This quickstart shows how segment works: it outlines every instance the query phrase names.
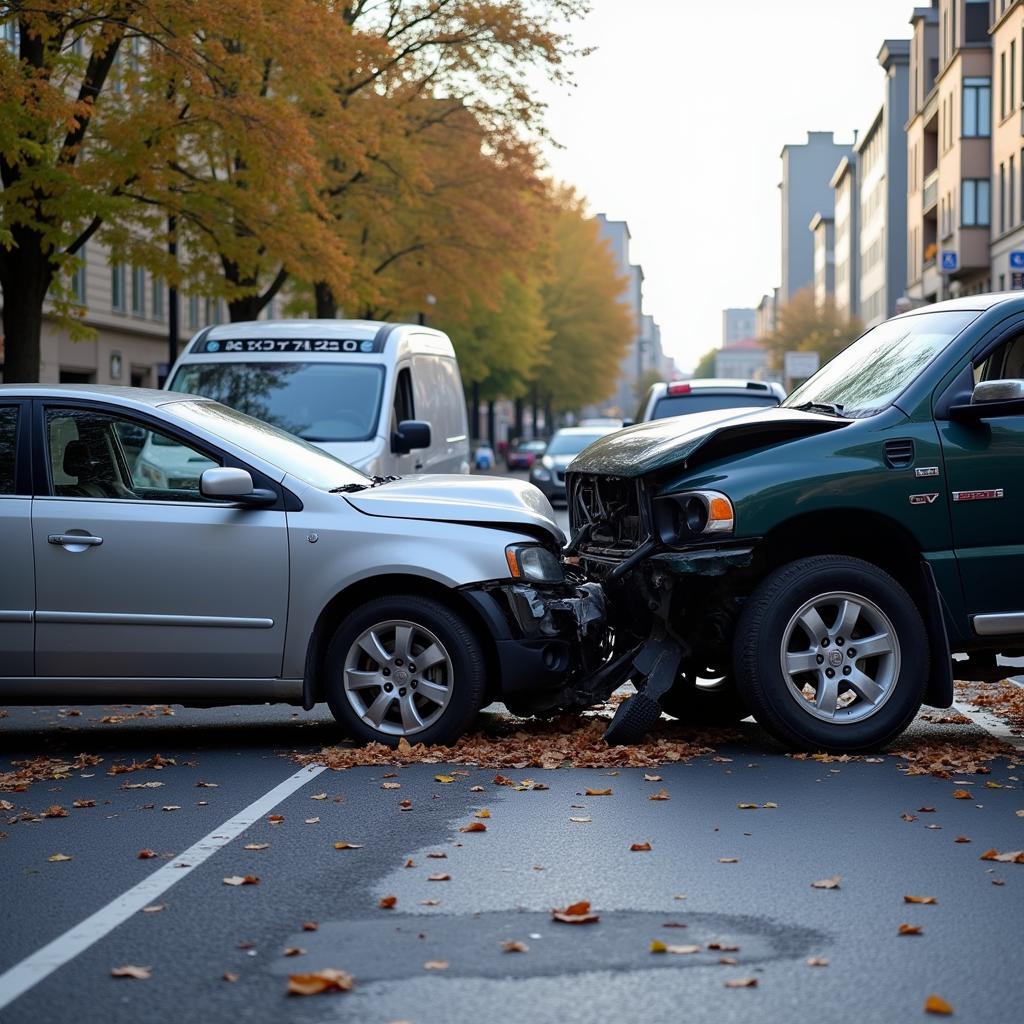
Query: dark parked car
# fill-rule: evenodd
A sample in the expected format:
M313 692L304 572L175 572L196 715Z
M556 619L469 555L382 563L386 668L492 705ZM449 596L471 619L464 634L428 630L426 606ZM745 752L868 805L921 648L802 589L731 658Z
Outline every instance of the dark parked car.
M1005 676L995 657L1024 654L1024 302L1024 293L967 297L912 311L873 328L788 397L778 409L701 412L680 420L638 424L593 444L572 463L567 476L573 552L588 575L603 582L612 607L618 651L646 642L648 687L622 706L609 734L619 741L636 738L661 708L687 719L737 720L749 713L784 743L805 749L860 750L887 744L908 725L922 704L947 708L953 700L952 654L967 655L955 665L958 679L985 680Z
M528 440L517 440L510 444L506 454L506 465L509 470L520 469L530 469L536 460L542 456L546 449L548 443L542 439L530 439Z
M585 428L581 427L564 428L556 432L549 443L543 456L533 464L530 474L530 482L540 489L552 503L564 503L566 498L565 472L571 461L586 447L617 428L613 426Z

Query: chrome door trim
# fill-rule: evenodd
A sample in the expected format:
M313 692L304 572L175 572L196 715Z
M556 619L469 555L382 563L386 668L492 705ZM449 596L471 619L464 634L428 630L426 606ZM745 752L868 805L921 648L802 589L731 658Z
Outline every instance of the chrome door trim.
M34 613L30 610L0 610L0 622L6 622L29 623L33 622Z
M51 534L47 536L47 542L52 545L59 546L101 546L104 540L100 537L82 534Z
M275 625L272 618L204 616L171 614L145 614L113 612L59 611L38 610L35 614L35 620L40 623L86 624L205 627L249 629L270 629Z
M980 636L986 636L1024 633L1024 612L1009 612L1005 613L991 613L975 615L971 620L976 634Z

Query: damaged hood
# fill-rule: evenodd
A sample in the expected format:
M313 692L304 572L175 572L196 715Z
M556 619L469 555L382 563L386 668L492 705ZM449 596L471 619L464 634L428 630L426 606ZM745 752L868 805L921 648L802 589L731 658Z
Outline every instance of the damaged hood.
M551 504L541 491L526 481L505 477L431 474L405 477L393 482L344 495L344 499L364 514L382 517L477 524L483 526L518 526L544 530L560 546L566 540L555 520Z
M700 450L728 438L730 454L736 452L736 441L742 439L743 446L751 449L839 429L853 422L848 419L778 407L753 410L714 410L642 423L611 434L590 445L570 465L569 472L630 477L638 477L684 462Z

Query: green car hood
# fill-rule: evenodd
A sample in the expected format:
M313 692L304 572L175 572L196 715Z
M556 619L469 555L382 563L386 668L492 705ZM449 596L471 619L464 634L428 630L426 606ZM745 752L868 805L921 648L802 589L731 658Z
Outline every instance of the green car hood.
M723 442L728 442L727 450L730 454L839 429L849 424L852 420L780 407L764 409L738 410L714 410L642 423L605 436L583 450L569 466L568 472L629 477L638 477L684 463L700 451L703 458L712 459L716 448L724 450Z

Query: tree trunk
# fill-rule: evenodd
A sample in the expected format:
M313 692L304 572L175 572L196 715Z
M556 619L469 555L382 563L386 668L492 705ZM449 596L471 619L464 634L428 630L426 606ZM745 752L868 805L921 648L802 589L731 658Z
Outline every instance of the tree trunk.
M536 384L532 385L530 401L531 405L532 435L535 438L539 436L538 397Z
M545 429L549 437L554 433L554 417L552 409L552 401L551 396L546 396L544 407L545 419Z
M489 442L492 449L497 451L496 440L496 428L495 401L492 399L487 402L487 425Z
M523 434L524 412L524 403L522 397L517 397L514 403L514 413L513 436L516 438L521 438Z
M276 295L289 276L287 270L282 266L271 283L264 291L234 299L228 302L229 318L232 323L237 322L255 320ZM258 289L259 279L249 276L243 276L240 266L223 256L222 263L225 278L232 286Z
M337 301L329 285L324 282L315 282L314 287L316 317L323 319L335 319L338 315Z
M40 236L29 230L13 228L14 246L0 257L0 285L3 291L3 329L4 349L3 380L8 383L30 383L39 381L41 357L41 331L43 320L43 305L55 270L42 252Z
M476 441L481 437L480 426L480 406L479 383L474 381L471 385L470 418L470 425L471 441Z

